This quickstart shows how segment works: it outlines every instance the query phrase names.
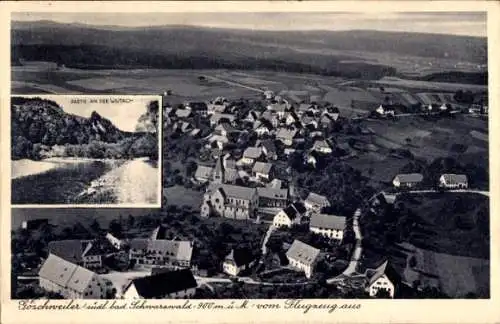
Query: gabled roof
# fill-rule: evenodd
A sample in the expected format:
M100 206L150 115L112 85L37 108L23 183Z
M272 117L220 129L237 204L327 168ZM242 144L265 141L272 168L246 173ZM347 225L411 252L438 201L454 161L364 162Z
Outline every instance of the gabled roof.
M220 189L222 190L225 196L238 199L251 200L256 194L256 188L251 188L240 186L226 184L222 184L210 183L207 189L208 192L214 192Z
M82 256L95 256L102 255L102 250L97 242L88 242L83 252L82 251Z
M82 261L83 250L87 247L87 242L83 242L80 240L60 240L58 241L52 241L48 243L48 252L55 255L68 261L76 264Z
M242 155L246 158L250 158L255 159L260 157L262 153L262 149L258 147L247 147Z
M132 280L131 285L134 285L137 292L142 298L161 298L169 294L197 287L197 283L192 273L189 269L184 269L182 270L166 272L150 276L143 277Z
M307 210L304 205L303 203L299 202L295 202L291 204L296 211L301 214L304 214Z
M279 179L273 179L272 181L267 184L267 186L268 188L281 189L282 183L283 182Z
M287 216L290 220L294 220L299 214L297 210L291 205L288 206L282 210Z
M53 254L49 254L48 258L46 259L39 272L39 277L43 278L63 287L72 289L82 294L96 274L89 270L67 261Z
M286 129L284 128L280 128L277 133L276 136L276 138L292 140L295 136L297 134L297 130L293 129L293 130Z
M46 279L61 286L65 287L72 276L74 272L78 266L75 264L67 261L51 253L50 252L48 257L43 264L38 274L40 278Z
M443 180L444 178L445 183L450 184L456 184L467 183L467 176L463 174L442 174Z
M252 170L252 172L265 174L269 174L274 164L262 162L256 162L253 167Z
M267 109L277 112L283 112L287 110L287 107L286 103L274 103L267 106Z
M395 285L396 285L400 282L401 278L398 274L390 265L388 261L389 260L385 260L381 265L374 269L368 269L366 272L369 282L368 280L368 285L371 286L374 282L385 274L390 281Z
M409 174L400 174L396 175L395 180L397 179L401 182L405 183L408 182L412 183L421 182L423 179L423 175L419 173L411 173Z
M315 149L324 148L331 148L327 141L325 140L316 140L313 145L314 150Z
M166 239L167 227L164 225L159 225L154 229L150 238L153 240L164 240Z
M214 129L217 131L224 131L228 133L237 132L238 130L236 129L231 125L226 122L224 122L220 124Z
M203 178L207 179L211 177L213 173L213 168L211 167L200 165L198 165L197 169L194 176L196 178Z
M288 251L286 252L287 258L296 260L302 264L311 265L315 262L319 255L320 250L313 247L298 240L294 240L294 241Z
M327 205L329 206L330 204L327 198L324 196L311 192L310 192L306 199L306 201L312 204L323 205Z
M311 215L310 223L310 227L331 229L340 230L345 230L346 224L346 217L342 216L329 215L325 214L316 214Z
M255 257L252 252L249 248L244 247L242 248L236 248L232 250L231 251L225 258L225 261L230 261L234 262L236 266L240 267L241 266L246 265L253 261Z
M274 140L270 139L265 139L267 140L263 140L258 143L257 146L262 147L263 147L270 153L275 153L277 152L277 148L275 143Z
M67 287L73 290L75 290L81 293L84 292L96 274L93 272L85 268L78 266L77 266L70 279L67 284Z
M187 109L177 109L175 113L177 117L181 118L185 118L190 116L191 112L191 110Z
M288 189L278 189L266 187L259 187L258 186L257 191L259 198L262 197L272 199L279 199L284 200L288 199Z
M139 250L143 250L147 249L148 245L149 239L139 238L134 238L129 241L129 247L132 249Z

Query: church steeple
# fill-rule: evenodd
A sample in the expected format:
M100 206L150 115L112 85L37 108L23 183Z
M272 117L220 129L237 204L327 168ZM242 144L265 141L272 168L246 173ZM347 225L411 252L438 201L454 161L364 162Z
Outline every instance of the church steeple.
M215 183L219 183L221 184L225 182L224 176L225 172L223 156L221 155L220 155L216 163L216 164L213 175L213 182Z

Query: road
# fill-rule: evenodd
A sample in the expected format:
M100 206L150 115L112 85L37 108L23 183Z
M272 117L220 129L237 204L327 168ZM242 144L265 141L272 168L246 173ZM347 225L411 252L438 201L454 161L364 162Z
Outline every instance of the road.
M138 158L126 162L120 166L112 170L96 180L92 181L91 186L82 193L87 195L98 194L110 194L116 199L116 203L125 204L138 203L151 204L158 203L159 170L148 163L148 158Z
M204 75L205 78L210 79L217 81L223 82L227 84L243 88L255 91L260 93L264 93L265 91L265 90L253 87L240 83L233 81L228 80L219 78L214 76Z
M273 224L271 224L268 229L263 239L261 248L262 254L260 262L262 263L266 254L267 254L267 249L266 245L271 235L275 228Z
M489 197L489 191L485 191L473 189L457 189L453 190L447 190L443 192L447 192L464 193L474 193ZM405 193L437 193L441 191L430 189L428 190L417 190L405 191Z

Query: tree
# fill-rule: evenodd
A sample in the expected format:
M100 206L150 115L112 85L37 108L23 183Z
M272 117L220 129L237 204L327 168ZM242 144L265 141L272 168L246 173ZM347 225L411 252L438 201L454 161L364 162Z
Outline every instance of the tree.
M135 218L131 215L129 215L127 219L127 225L130 230L131 227L132 229L135 223Z
M121 236L122 232L122 227L120 222L115 219L114 219L110 222L109 226L109 230L112 235L117 236Z
M90 226L90 227L94 232L98 232L97 233L101 231L100 225L99 224L97 220L95 219L94 219Z

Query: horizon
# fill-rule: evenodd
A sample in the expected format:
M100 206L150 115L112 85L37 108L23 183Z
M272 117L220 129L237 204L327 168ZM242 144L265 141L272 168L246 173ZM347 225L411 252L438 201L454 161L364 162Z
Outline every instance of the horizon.
M418 33L478 37L487 38L486 13L482 12L429 12L373 13L334 12L318 13L309 12L305 13L270 12L240 13L141 13L136 14L124 13L38 13L20 12L12 14L11 21L16 22L32 23L45 21L62 24L76 24L99 28L131 28L188 27L266 31L355 31L364 30L386 32Z

